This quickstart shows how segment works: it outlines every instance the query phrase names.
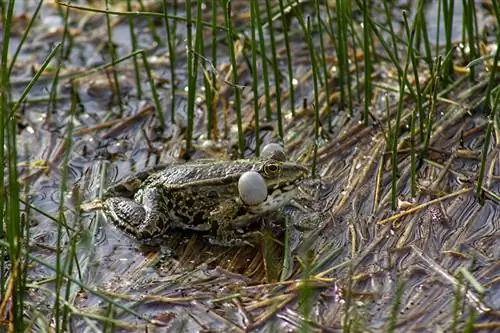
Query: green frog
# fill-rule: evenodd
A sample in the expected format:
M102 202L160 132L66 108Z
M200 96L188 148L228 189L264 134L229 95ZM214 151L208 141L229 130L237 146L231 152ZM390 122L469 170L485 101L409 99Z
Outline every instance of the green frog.
M279 209L289 202L295 194L298 182L306 176L308 170L302 165L284 160L279 153L267 158L254 160L246 159L230 161L211 161L203 160L154 168L137 174L109 187L104 195L103 210L108 219L117 227L143 243L167 235L170 230L190 230L208 233L210 242L214 244L229 246L242 244L242 239L236 236L244 234L243 229L258 218Z

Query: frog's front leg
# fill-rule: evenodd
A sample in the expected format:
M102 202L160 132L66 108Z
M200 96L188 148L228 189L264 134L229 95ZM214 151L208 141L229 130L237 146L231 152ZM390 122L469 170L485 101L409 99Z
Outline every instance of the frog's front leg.
M105 214L115 226L131 235L140 241L156 238L163 234L168 224L167 210L164 206L164 200L161 195L160 190L156 188L141 189L135 196L134 200L122 197L112 197L105 200L103 206Z
M248 245L253 246L253 244L246 239L251 238L255 238L255 235L250 235L250 233L244 233L240 230L247 225L252 218L245 206L241 202L231 199L229 199L219 204L217 208L211 212L209 219L212 226L213 231L215 231L215 237L209 236L210 243L214 245L225 246L244 246Z

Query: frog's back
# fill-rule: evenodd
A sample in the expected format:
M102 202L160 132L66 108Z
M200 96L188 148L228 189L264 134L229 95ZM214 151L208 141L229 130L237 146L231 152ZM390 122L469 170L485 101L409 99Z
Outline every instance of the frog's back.
M238 160L236 161L209 161L193 162L173 165L159 172L152 174L143 182L142 187L148 186L153 187L157 186L171 188L183 188L191 185L196 186L205 183L219 183L232 182L238 179L241 174L256 167L256 162L248 160Z

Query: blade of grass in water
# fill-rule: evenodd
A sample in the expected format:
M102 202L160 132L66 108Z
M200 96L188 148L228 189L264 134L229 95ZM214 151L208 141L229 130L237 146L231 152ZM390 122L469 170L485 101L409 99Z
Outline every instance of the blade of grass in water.
M109 63L104 64L85 71L81 71L79 72L62 75L59 77L64 79L73 80L80 79L94 74L112 67L113 63L109 62ZM135 56L139 55L145 51L142 48L131 53L116 60L114 64L118 64Z
M373 17L369 16L367 18L371 32L376 36L378 41L383 48L386 52L390 59L392 63L396 68L399 77L403 77L405 81L406 87L408 90L410 95L414 98L415 93L412 86L408 80L408 78L402 75L403 69L400 64L400 60L397 55L387 43L384 37L381 33L379 29L379 25L373 21ZM363 7L361 0L357 0L358 6ZM375 58L376 53L372 54ZM374 39L372 37L372 42Z
M281 140L283 139L283 126L282 121L281 98L281 76L277 59L277 53L274 32L273 20L271 12L270 0L266 0L265 3L269 29L268 28L270 38L271 48L271 62L273 69L274 75L275 91L276 109L278 129L278 135Z
M115 45L113 41L111 24L109 14L106 14L105 17L106 17L107 37L108 48L108 52L111 58L112 65L112 70L114 89L114 95L116 96L116 100L118 104L120 112L120 118L123 114L124 108L121 97L121 91L116 68L115 63L117 56ZM109 9L109 0L105 1L106 9Z
M408 48L405 62L405 66L403 71L400 75L398 79L399 83L399 97L397 110L396 115L395 125L392 132L392 137L391 141L392 145L391 150L391 162L392 172L391 178L392 182L391 189L391 206L394 211L397 207L397 188L399 175L398 164L398 140L399 136L400 124L403 111L404 102L405 98L405 86L406 86L408 70L411 59L410 53L412 48L414 35L414 31L412 31L409 40L407 48Z
M255 14L255 19L259 37L259 43L261 60L262 72L262 79L264 86L265 110L266 120L271 122L271 110L270 93L268 71L266 55L266 49L263 28L259 12L258 1L251 1L251 5Z
M493 106L493 110L489 117L487 129L485 136L482 152L481 159L480 167L478 173L477 180L476 194L479 199L480 197L483 202L482 195L482 186L484 178L485 168L486 170L486 160L491 147L490 146L491 139L496 113L500 105L500 89L497 89L495 101Z
M420 85L419 72L419 63L414 51L412 44L411 46L412 49L410 55L415 83L415 97L416 109L418 114L420 131L420 141L423 142L425 130L424 125L425 118L425 114L423 106L423 100L422 93ZM422 31L422 27L421 25L425 24L425 16L417 14L414 24L414 28L412 28L416 34L420 31ZM407 37L409 38L411 33L407 21L407 17L405 14L405 26ZM417 11L418 14L423 11L423 1L419 1Z
M137 59L137 55L134 55L133 58L134 66L134 70L136 85L137 93L137 97L139 100L142 99L142 86L141 81L139 64ZM138 49L137 40L135 30L135 26L134 21L132 16L127 16L127 20L129 27L131 44L132 48L132 52L136 52ZM127 10L132 11L131 0L127 0Z
M316 301L316 296L310 282L311 273L310 268L313 260L312 256L312 252L306 251L304 255L298 259L302 267L303 271L301 275L301 282L299 286L298 292L299 302L299 310L303 318L303 319L299 328L299 332L310 332L310 327L308 324L311 314L314 305ZM308 21L309 23L309 16Z
M442 8L444 25L445 37L445 53L449 53L453 46L452 41L453 26L454 6L454 0L440 0L438 1L443 4L441 6ZM448 81L448 77L451 73L452 69L452 63L447 61L443 62L443 73L446 81ZM437 47L439 44L439 39L435 39L437 40ZM437 34L440 34L439 29L437 29ZM439 38L439 36L436 37Z
M201 23L201 2L197 2L197 8L195 38L194 44L193 46L192 29L192 24L188 23L187 26L187 44L188 78L188 90L187 129L186 150L189 155L192 149L192 145L194 126L194 117L195 113L194 110L196 106L196 96L198 72L198 55L200 51L200 39L202 38ZM186 12L189 18L187 22L191 22L191 1L186 1Z
M66 305L69 301L69 287L67 284L66 293L62 292L64 283L63 272L71 275L72 271L66 271L68 266L72 267L72 264L74 256L66 253L65 244L67 240L63 241L63 238L70 237L70 250L74 242L74 238L68 230L63 231L63 225L67 225L65 212L66 210L65 199L67 194L70 159L72 148L73 139L74 119L76 115L77 105L77 92L74 83L72 83L71 94L71 105L68 124L67 125L67 135L64 144L64 152L63 161L61 167L61 178L58 215L57 232L57 241L55 290L56 295L54 317L55 317L56 333L65 329L69 314L69 310ZM66 258L62 258L65 253ZM63 221L66 223L61 223Z
M212 27L211 31L212 35L211 52L211 58L213 69L210 73L210 77L209 79L212 86L210 92L210 102L208 107L207 118L207 135L208 139L212 139L212 132L214 135L214 139L218 139L217 106L217 100L218 88L216 72L217 64L217 36L218 32L217 25L217 16L218 0L212 0Z
M236 117L238 134L238 156L243 157L245 147L244 142L242 124L241 111L240 88L237 84L238 78L238 67L237 67L235 51L232 36L233 36L233 32L231 14L231 2L226 0L222 0L225 13L225 22L227 29L227 41L229 52L231 67L232 80L234 95L234 109L236 113Z
M383 0L382 3L383 3L386 19L386 23L388 27L389 33L390 38L392 43L392 49L394 56L398 59L399 59L398 44L396 39L397 35L394 30L392 20L393 22L393 16L391 11L393 6L392 4L388 4L388 0Z
M194 50L193 68L194 76L193 78L195 87L196 85L198 76L198 72L199 56L203 54L203 44L202 42L203 38L203 34L201 21L202 17L202 8L203 4L201 1L197 1L197 9L195 37ZM194 96L195 100L197 98ZM194 116L192 120L194 121Z
M394 297L391 310L391 314L389 320L389 326L387 330L387 332L391 333L395 331L397 326L397 320L401 305L404 291L405 291L405 286L403 282L398 280L397 284L397 288Z
M4 26L1 44L0 73L0 161L5 161L5 128L9 117L5 115L8 114L10 109L10 105L8 96L10 96L10 88L8 70L8 57L9 41L13 10L13 1L10 2L6 8L7 3L4 3L4 15L2 15L2 23ZM6 250L3 246L0 253L0 299L6 299L7 274L4 274L7 270L5 259L9 256ZM7 194L5 186L5 169L3 166L0 170L0 191ZM3 219L2 218L0 232L1 238L4 237L4 230L6 230L6 226L7 220ZM4 216L4 212L6 208L6 202L2 201L0 204L0 216Z
M23 315L25 288L22 267L22 247L23 225L20 218L19 191L17 165L17 143L16 137L17 125L15 119L8 119L6 126L6 137L7 155L2 156L5 158L8 175L8 184L6 190L7 196L3 196L6 206L4 218L6 239L12 247L9 253L9 260L11 265L10 272L10 276L13 286L11 298L12 323L15 331L23 331ZM4 82L6 89L4 90L7 94L8 81L8 77ZM7 72L6 62L4 67L2 64L2 70ZM8 45L7 42L4 46Z
M175 30L171 28L171 26L167 12L167 0L163 0L163 6L164 20L166 29L167 37L168 52L170 67L170 77L171 95L170 99L171 103L171 123L175 123L176 103L176 59L175 38L176 40Z
M433 65L434 71L431 77L432 82L431 87L430 106L429 111L427 115L426 134L422 150L422 155L427 153L430 142L433 120L433 116L436 112L438 100L437 99L437 93L439 89L440 76L442 65L442 59L440 55L436 60L435 64Z
M478 36L477 24L476 9L474 1L468 0L463 0L463 5L464 27L467 34L467 41L463 41L464 45L468 45L469 61L471 61L479 57L478 54L479 54L478 47L476 47L476 40L475 36ZM475 74L475 67L473 66L469 68L470 70L470 76L471 80L474 80Z
M347 1L347 6L348 10L347 10L350 14L348 17L350 38L351 42L350 51L351 49L351 55L349 58L349 63L353 63L354 66L355 82L356 91L355 96L352 96L351 99L355 98L357 95L357 104L361 103L361 84L359 64L357 60L357 54L358 56L357 47L358 43L362 44L357 33L355 26L355 22L352 18L353 9L351 1ZM353 95L352 88L350 94Z
M50 97L49 101L47 105L47 111L46 118L50 119L51 115L55 110L57 99L57 95L59 80L60 71L67 53L69 53L70 47L67 47L67 44L72 44L67 42L71 37L68 32L69 30L68 25L69 7L66 7L64 11L62 10L62 6L58 5L59 14L62 18L64 25L63 32L61 40L61 48L59 52L59 56L57 58L57 62L55 66L55 71L52 82L50 90ZM64 49L68 48L68 50Z
M314 121L314 142L312 147L313 153L313 159L311 169L311 174L314 178L316 173L317 153L318 147L317 145L319 137L319 107L319 88L320 77L319 72L317 66L317 57L311 36L312 32L312 29L310 25L310 16L307 17L308 23L305 22L302 12L297 8L293 6L293 11L300 25L305 36L309 54L311 66L312 78L313 82L314 104L314 112L315 116ZM304 98L303 108L307 110L307 98Z
M418 0L417 7L416 20L418 20L418 28L416 32L416 44L420 46L420 41L422 38L424 45L425 57L423 57L428 66L432 71L432 54L427 25L424 8L425 0Z
M372 60L370 48L371 44L371 36L370 31L368 28L368 18L370 11L369 6L367 6L367 0L363 0L363 41L364 65L364 108L363 121L365 125L368 125L369 113L369 109L371 104L372 92L371 78L372 68Z
M417 112L421 121L421 137L423 137L423 113L421 103L421 95L418 72L418 65L413 46L413 35L420 29L417 25L418 17L414 21L413 25L410 29L406 12L404 10L403 15L403 21L406 34L408 41L408 57L410 58L412 65L414 77L414 81L416 92L415 99L416 106L411 113L410 128L410 143L411 175L410 188L411 196L415 197L417 193L416 182L417 167L416 166L416 157L415 144L416 128L415 130L417 114Z
M37 17L43 3L43 0L40 0L32 15L26 28L13 56L12 57L10 65L8 70L9 76L11 75L13 67L19 54L21 49L25 42Z
M283 3L283 0L279 0L280 13L281 17L286 54L286 59L288 75L288 92L290 100L290 108L292 116L296 115L295 114L295 92L294 83L293 60L291 54L289 37L288 34L289 28L287 18L285 15L285 11Z
M3 27L3 36L1 44L0 73L0 160L4 166L7 157L9 156L9 151L5 152L6 128L10 122L8 116L10 107L9 99L10 93L10 89L8 65L9 45L14 5L14 0L3 3L2 21ZM6 218L1 218L0 239L5 238L9 245L8 249L2 248L0 255L0 299L4 300L8 297L7 293L8 289L7 285L8 281L6 258L8 257L11 263L15 262L16 244L12 238L13 234L9 232L13 227L9 225L17 223ZM0 168L0 192L4 194L4 198L12 198L12 200L16 200L15 196L10 194L8 184L5 184L5 177L6 167ZM4 217L9 211L7 199L0 202L0 216ZM17 310L14 306L12 315L17 316Z
M164 18L166 14L157 12L133 11L130 12L126 11L118 11L102 9L84 6L66 3L58 2L58 5L73 9L97 13L109 14L110 15L127 16L140 17L138 16ZM174 15L167 15L168 18L174 20L174 22L179 21L184 22L188 21L187 17ZM201 24L206 27L212 27L210 22L201 21ZM177 13L177 0L174 0L174 12ZM221 26L216 26L221 30L226 31L228 28ZM175 23L173 25L172 32L175 36L176 27ZM190 22L192 24L197 22L191 19Z
M455 286L455 293L453 298L453 302L452 321L450 330L452 333L456 333L457 331L457 326L459 322L460 315L463 299L463 276L460 274L458 274L457 279L458 283Z
M148 81L150 86L153 97L153 99L155 106L156 114L160 122L160 125L163 130L165 127L165 121L159 98L153 78L147 57L146 53L142 50L140 52L147 76Z
M57 43L52 50L44 62L26 87L21 94L19 98L10 111L8 118L9 119L13 118L15 114L27 97L32 88L36 83L41 75L49 65L52 59L56 54L59 48L63 44Z
M191 1L187 0L185 5L186 15L187 20L186 23L186 30L187 36L186 40L187 46L187 61L188 83L187 115L187 122L186 145L186 151L189 155L192 149L192 137L194 112L195 104L196 82L197 73L194 72L195 64L194 66L195 59L195 55L193 51L192 36L192 24Z
M348 25L346 21L345 10L346 5L344 0L336 0L337 27L337 52L339 73L340 99L341 109L348 105L349 115L352 116L352 101L349 95L346 95L346 91L350 91L350 81L348 56L347 35L347 31Z
M252 86L253 96L254 116L255 129L256 151L256 157L260 156L260 146L261 142L260 135L260 118L259 93L258 84L259 80L258 78L257 55L258 52L257 47L256 31L258 28L258 22L257 17L260 13L256 12L257 6L255 5L255 1L252 1L251 8L251 41L252 75Z
M492 109L492 105L495 103L492 103L491 97L491 93L494 87L494 83L497 76L498 71L494 70L495 69L500 60L500 47L497 47L495 54L495 55L491 64L492 69L490 70L490 74L489 78L488 85L485 96L486 105L487 109L491 111ZM498 11L495 11L497 15L497 22L500 22L500 8L498 8ZM497 40L500 41L500 29L497 33Z
M63 323L66 322L67 310L64 305L68 299L61 300L63 284L63 273L65 270L65 266L63 263L63 254L65 254L64 244L66 243L66 238L70 234L67 229L63 230L67 223L65 212L65 202L68 179L70 158L73 139L72 139L77 102L77 94L72 84L71 95L71 106L67 128L66 138L64 142L64 152L63 161L61 165L61 171L58 213L55 267L55 298L54 302L53 313L55 324L55 331L58 332L64 329Z
M204 100L206 112L206 121L207 139L212 139L212 128L214 113L216 111L214 107L216 89L215 82L213 74L214 70L207 68L207 62L209 67L211 65L208 59L204 58L202 62L201 61L201 66L203 82L203 87L202 91L205 96L205 100ZM202 52L205 50L205 45L204 38L200 38L198 42L199 42L199 46L195 48ZM215 47L213 44L211 48Z
M435 34L435 56L437 57L440 53L440 46L441 48L440 41L440 29L436 29ZM441 22L442 16L441 18L442 5L442 1L440 0L438 1L437 16L436 22L437 20L436 26L439 27L441 26ZM436 61L432 61L434 62L432 66L434 66L435 62Z
M152 16L148 15L145 18L147 22L152 39L154 40L157 45L162 45L162 41L160 37L156 31L156 26L152 18L154 18ZM141 11L144 12L145 10L144 0L138 0L138 3ZM108 8L105 9L108 10Z
M15 1L3 2L2 20L3 28L3 34L0 71L0 159L3 165L0 172L0 190L2 197L0 212L2 219L0 227L0 238L4 238L9 246L7 252L10 265L9 273L5 274L8 270L5 262L4 249L0 254L2 256L0 268L1 283L0 292L0 304L5 305L9 299L9 328L14 331L24 331L23 317L24 313L25 279L23 275L23 243L22 238L24 234L20 213L20 192L18 180L17 161L17 120L7 116L11 113L9 102L10 90L8 61L10 37ZM7 171L7 184L5 184L5 171Z
M312 31L310 19L308 15L307 20L307 29L308 33L306 36L309 52L311 59L313 78L314 104L314 115L315 113L314 122L314 134L313 157L313 161L311 169L312 178L316 173L317 149L317 144L319 137L319 96L318 77L319 73L316 62L314 60L314 47L311 35L312 35Z
M323 24L320 13L320 5L319 0L316 0L315 3L316 19L318 23L318 28L319 36L318 36L320 47L320 53L321 67L323 74L325 84L324 85L326 99L327 115L328 129L331 130L332 107L330 101L330 84L329 75L326 62L326 52L324 44L324 35Z

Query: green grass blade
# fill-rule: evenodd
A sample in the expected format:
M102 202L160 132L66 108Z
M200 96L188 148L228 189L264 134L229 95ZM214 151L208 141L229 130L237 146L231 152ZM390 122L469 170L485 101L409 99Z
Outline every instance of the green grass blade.
M137 55L134 55L133 59L134 65L134 72L136 84L137 93L137 97L139 100L142 99L142 86L141 82L140 71ZM134 21L132 16L127 16L127 20L129 27L131 44L132 46L132 52L136 52L138 49L137 40L135 30L135 26ZM131 11L132 7L131 0L127 0L127 10Z
M163 11L166 30L167 36L167 42L169 55L170 69L170 75L171 95L170 99L171 103L171 122L175 124L176 102L176 87L177 89L176 80L176 55L175 42L176 36L174 30L171 26L167 12L167 0L163 0Z
M114 91L120 111L120 118L123 114L124 108L121 97L121 91L117 73L115 59L116 61L117 55L115 45L112 38L112 31L110 18L108 13L104 16L106 17L107 37L108 48L108 52L111 58L111 62L113 63L112 70L114 89ZM110 8L109 7L109 1L111 0L106 0L105 5L106 3L106 9Z
M270 1L266 0L265 3L269 29L268 28L270 38L271 50L271 62L273 70L274 75L275 93L276 109L278 129L278 135L281 140L284 137L282 120L281 99L281 76L277 59L277 53L274 32L273 20L271 12Z
M231 15L231 2L227 0L222 0L223 6L225 13L225 22L227 29L227 42L229 50L229 55L231 66L232 81L234 96L234 109L236 113L236 117L238 134L238 156L243 157L245 147L244 142L242 124L241 109L241 105L240 88L237 83L238 81L238 67L237 67L235 51L233 41L233 31Z

